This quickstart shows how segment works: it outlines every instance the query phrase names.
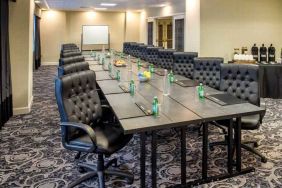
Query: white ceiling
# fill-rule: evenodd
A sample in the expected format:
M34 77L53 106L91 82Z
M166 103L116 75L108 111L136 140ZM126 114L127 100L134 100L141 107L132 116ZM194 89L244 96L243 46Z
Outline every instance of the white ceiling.
M185 1L183 0L40 0L39 6L42 8L49 8L47 7L48 5L50 9L58 10L62 10L85 11L90 10L96 7L97 8L101 8L100 3L115 3L118 5L114 7L108 7L107 11L114 11L139 10L150 7L153 7L158 5L169 4L180 1ZM45 5L48 4L47 6Z

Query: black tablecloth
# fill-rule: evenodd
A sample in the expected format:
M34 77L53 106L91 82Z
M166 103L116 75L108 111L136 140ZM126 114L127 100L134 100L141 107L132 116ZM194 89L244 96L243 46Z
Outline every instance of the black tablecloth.
M260 69L260 87L261 97L264 98L282 99L282 64L261 64L259 65Z

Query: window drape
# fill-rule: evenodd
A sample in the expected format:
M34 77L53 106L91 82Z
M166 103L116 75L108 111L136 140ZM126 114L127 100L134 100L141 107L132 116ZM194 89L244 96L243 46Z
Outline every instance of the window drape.
M12 109L12 92L11 73L10 60L9 39L9 0L1 0L0 3L0 128L6 123L13 114Z
M38 69L41 65L41 48L40 31L40 20L41 18L37 16L35 16L35 23L34 27L35 25L34 42L34 55L35 69Z

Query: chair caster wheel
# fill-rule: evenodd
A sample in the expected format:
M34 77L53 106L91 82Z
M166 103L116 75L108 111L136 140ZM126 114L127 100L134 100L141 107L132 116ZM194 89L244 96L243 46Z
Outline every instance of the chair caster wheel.
M261 158L261 162L263 163L267 163L267 159L265 158Z
M112 165L114 167L118 167L118 162L116 158L115 158Z
M81 173L85 173L86 172L85 168L81 167L78 167L78 171Z
M132 185L134 181L134 179L126 179L127 184Z
M210 151L214 151L214 146L209 146Z
M259 146L257 142L254 142L254 147L257 148Z

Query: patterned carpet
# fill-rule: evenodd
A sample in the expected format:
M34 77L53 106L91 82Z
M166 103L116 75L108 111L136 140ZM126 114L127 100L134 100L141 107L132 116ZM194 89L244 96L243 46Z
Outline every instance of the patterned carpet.
M75 153L67 150L63 148L60 139L59 117L54 95L54 78L56 74L56 66L44 66L34 73L34 101L31 113L24 115L13 117L3 128L0 132L0 188L32 187L49 188L66 187L67 184L80 176L74 159ZM267 111L263 124L258 131L243 131L243 139L258 139L260 144L258 150L264 153L270 161L264 165L253 155L243 150L243 164L256 167L256 171L253 173L201 186L204 187L282 187L282 100L276 100L266 99ZM168 130L159 132L158 147L158 187L166 187L180 182L180 144L177 133L172 130ZM120 169L130 169L135 174L135 180L133 185L128 185L122 180L113 178L107 179L106 187L139 187L139 135L135 135L130 144L121 151L112 157L119 157ZM187 130L187 180L191 180L200 176L201 172L201 139L192 128ZM214 175L225 170L226 161L225 159L226 151L224 147L217 147L214 151L209 153L209 174ZM92 179L77 187L97 187L97 179ZM96 155L89 155L81 159L95 164L96 159ZM150 187L150 164L148 155L147 166L147 187ZM209 140L218 140L223 137L218 134L211 134ZM148 137L148 153L150 153L149 143L150 139ZM216 128L211 128L213 132L218 132Z

